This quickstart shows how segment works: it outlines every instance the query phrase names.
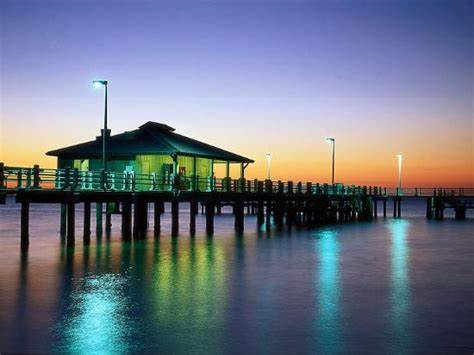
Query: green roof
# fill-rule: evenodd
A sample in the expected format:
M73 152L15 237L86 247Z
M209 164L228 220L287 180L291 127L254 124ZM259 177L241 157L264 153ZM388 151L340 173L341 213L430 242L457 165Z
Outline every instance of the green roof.
M125 158L139 154L182 155L216 159L225 161L253 163L253 160L199 141L174 133L175 129L165 124L153 122L147 122L135 130L126 132L119 134L110 136L107 142L107 152L108 158ZM47 155L73 159L89 159L102 157L102 138L98 136L95 140L47 152Z

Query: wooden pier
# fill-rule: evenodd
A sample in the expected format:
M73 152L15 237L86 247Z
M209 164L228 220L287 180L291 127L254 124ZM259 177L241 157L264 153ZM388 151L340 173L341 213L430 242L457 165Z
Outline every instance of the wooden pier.
M51 203L61 205L60 230L68 246L74 246L76 238L75 234L76 204L83 204L83 244L89 244L91 233L91 205L95 204L96 218L96 233L98 237L102 236L104 227L103 215L105 214L105 233L110 232L112 214L121 214L122 239L127 240L145 238L148 228L149 206L153 206L154 237L159 237L161 233L161 218L165 203L171 204L171 236L177 236L181 228L179 216L180 204L190 204L189 235L193 236L196 232L196 218L201 204L206 217L206 233L211 236L214 232L215 215L220 213L223 205L232 206L235 230L239 234L244 233L244 215L256 215L257 225L275 226L279 228L295 226L311 228L332 223L342 223L356 221L369 221L379 216L379 202L382 216L387 218L387 203L393 200L393 217L401 218L402 198L425 198L427 202L427 218L443 219L445 208L455 208L457 219L465 219L467 208L473 208L473 189L460 189L456 191L416 189L410 193L378 187L334 185L311 183L299 183L266 180L224 179L176 176L172 177L142 176L125 173L120 175L103 171L79 171L75 169L42 169L37 165L31 168L8 167L0 162L0 202L5 200L5 194L15 194L16 202L21 204L21 248L29 248L29 208L32 203Z

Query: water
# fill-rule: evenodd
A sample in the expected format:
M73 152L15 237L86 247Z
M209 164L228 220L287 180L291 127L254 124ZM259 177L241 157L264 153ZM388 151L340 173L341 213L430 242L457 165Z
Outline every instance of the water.
M194 239L186 235L188 216L183 210L180 237L172 238L165 232L170 231L169 214L164 216L162 238L122 244L119 233L119 218L115 219L110 239L103 237L99 244L94 236L91 246L82 248L79 213L75 249L64 249L58 235L58 209L53 205L32 205L30 251L22 256L19 250L19 207L10 201L6 206L0 206L0 352L145 353L289 353L293 354L322 353L472 353L474 349L474 221L428 221L423 217L424 203L404 203L404 220L380 219L373 223L357 223L311 230L257 232L255 217L246 217L246 234L242 237L234 236L232 215L216 216L216 234L212 239L198 234ZM199 214L197 222L198 233L204 231L204 218Z

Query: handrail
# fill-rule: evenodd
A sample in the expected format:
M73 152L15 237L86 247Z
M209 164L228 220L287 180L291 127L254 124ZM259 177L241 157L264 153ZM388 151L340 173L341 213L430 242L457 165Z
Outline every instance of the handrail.
M0 190L36 189L51 190L96 191L170 191L176 193L183 191L258 193L287 194L309 194L336 195L340 196L349 195L366 195L386 197L399 196L419 197L442 196L474 196L474 188L406 188L400 189L396 188L373 186L362 186L338 184L333 185L308 182L278 181L266 180L262 181L256 180L221 178L217 178L213 176L188 176L168 174L161 175L156 173L146 174L138 174L133 172L85 171L70 168L58 169L45 169L36 164L32 167L22 167L6 166L0 162Z

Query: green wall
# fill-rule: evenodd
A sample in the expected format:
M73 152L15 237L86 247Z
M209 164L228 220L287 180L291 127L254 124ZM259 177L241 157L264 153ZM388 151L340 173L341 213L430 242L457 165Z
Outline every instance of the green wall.
M117 175L121 175L128 166L137 174L151 175L154 172L162 183L169 184L169 174L172 173L173 161L172 157L168 155L136 155L134 160L126 159L113 159L108 161L108 171L117 173ZM206 190L208 186L208 179L212 174L212 160L210 159L189 157L185 156L178 156L177 161L178 165L177 170L187 178L184 188L190 188L194 171L199 178L197 187L201 190ZM58 168L76 168L82 171L100 171L102 168L102 159L58 159ZM147 180L148 176L140 178ZM117 184L122 184L118 181Z

